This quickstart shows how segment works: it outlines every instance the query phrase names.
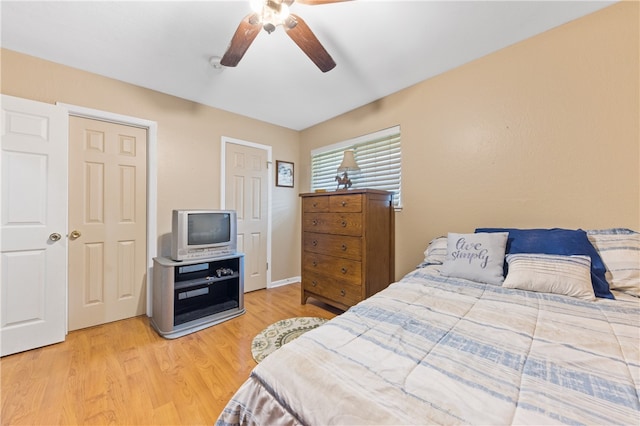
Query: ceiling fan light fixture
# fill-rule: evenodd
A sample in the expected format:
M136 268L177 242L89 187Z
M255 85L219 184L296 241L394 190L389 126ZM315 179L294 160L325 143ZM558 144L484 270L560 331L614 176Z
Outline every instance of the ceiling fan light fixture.
M269 33L273 32L279 25L283 26L286 33L323 73L335 68L336 64L309 27L299 16L289 13L289 6L296 1L306 4L322 4L335 3L350 0L250 0L253 12L244 17L239 24L225 53L221 60L221 64L226 67L235 67L239 62L262 28Z
M269 33L273 32L278 25L283 25L288 18L290 14L288 5L282 2L271 0L250 0L251 7L263 27L263 29Z

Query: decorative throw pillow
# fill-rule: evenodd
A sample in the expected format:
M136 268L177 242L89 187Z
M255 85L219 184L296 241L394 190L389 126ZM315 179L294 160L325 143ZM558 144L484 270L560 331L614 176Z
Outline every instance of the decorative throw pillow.
M556 228L550 229L523 229L501 228L478 228L475 232L509 232L506 254L523 253L538 253L564 255L588 255L591 260L591 282L596 297L614 299L605 276L606 269L600 256L589 240L585 231L580 229L572 230ZM508 265L505 261L505 277L508 271Z
M503 266L508 233L503 233L481 233L465 234L449 233L447 239L447 254L441 271L442 275L467 279L490 284L500 285L504 281Z
M598 252L602 259L606 268L606 272L605 276L610 285L611 289L621 291L635 296L640 297L640 233L634 231L629 229L619 228L610 228L612 229L594 230L588 230L587 233L588 238Z
M587 300L595 300L595 296L591 282L590 271L591 262L589 256L583 255L574 255L570 256L541 254L511 254L506 256L509 267L509 271L502 286L506 288L512 288L547 293L560 294Z
M429 244L424 252L425 257L423 264L443 264L447 253L447 237L442 236L433 239Z

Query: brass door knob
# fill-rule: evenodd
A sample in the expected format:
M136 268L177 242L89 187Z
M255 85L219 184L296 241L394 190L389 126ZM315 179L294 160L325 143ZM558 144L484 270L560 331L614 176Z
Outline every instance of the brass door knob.
M69 237L74 240L80 237L81 235L80 231L74 230L70 233Z

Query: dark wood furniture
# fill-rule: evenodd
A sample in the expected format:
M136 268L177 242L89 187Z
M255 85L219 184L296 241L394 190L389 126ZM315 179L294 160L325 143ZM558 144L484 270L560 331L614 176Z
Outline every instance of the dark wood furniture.
M395 279L394 262L394 212L391 192L369 189L320 193L311 193L299 194L302 198L302 268L301 303L305 304L308 297L312 297L326 303L344 310L364 299L387 287Z

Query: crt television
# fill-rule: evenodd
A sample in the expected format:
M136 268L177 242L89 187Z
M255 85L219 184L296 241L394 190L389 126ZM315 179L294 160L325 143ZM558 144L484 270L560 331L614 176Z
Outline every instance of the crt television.
M236 212L232 210L173 210L172 219L172 242L171 255L172 259L178 261L211 258L235 253L237 249L237 219Z

